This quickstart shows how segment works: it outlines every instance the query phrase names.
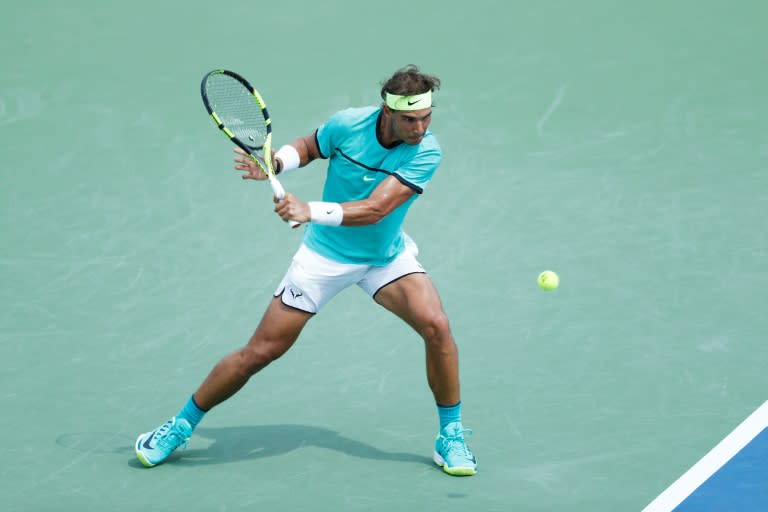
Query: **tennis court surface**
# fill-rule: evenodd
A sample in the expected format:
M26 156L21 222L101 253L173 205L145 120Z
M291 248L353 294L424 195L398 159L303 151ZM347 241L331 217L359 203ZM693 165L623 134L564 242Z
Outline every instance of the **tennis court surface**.
M3 71L0 75L0 434L5 441L0 489L4 509L17 511L132 510L527 511L758 510L765 505L765 392L768 286L765 214L768 210L767 3L642 2L478 1L459 9L438 0L374 2L288 0L278 3L19 1L9 1L0 20ZM411 330L353 288L343 293L312 321L293 350L206 417L184 451L157 468L143 469L133 455L134 438L174 414L217 361L249 338L301 239L272 214L270 187L242 181L232 169L232 147L210 122L200 99L200 78L214 68L234 69L256 84L268 102L277 146L310 132L338 109L379 103L380 81L410 62L442 78L431 127L444 148L444 162L405 224L439 290L460 348L464 423L475 432L469 443L479 460L478 475L451 479L430 462L438 418L425 380L422 342ZM320 200L325 166L318 162L281 180L285 188L305 200ZM560 287L551 293L538 289L535 277L547 268L560 274ZM730 438L744 445L713 463L706 455ZM712 475L672 488L680 477Z

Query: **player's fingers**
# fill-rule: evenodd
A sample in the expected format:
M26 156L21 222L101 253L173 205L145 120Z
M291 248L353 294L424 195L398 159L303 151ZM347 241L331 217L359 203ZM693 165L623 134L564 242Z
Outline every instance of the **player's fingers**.
M286 192L284 197L281 199L276 196L273 196L273 200L275 203L279 203L283 202L285 206L283 207L288 208L289 208L290 203L294 196L290 193Z
M234 162L238 165L240 165L248 168L252 168L257 165L256 164L252 159L247 156L248 155L243 154L234 158Z

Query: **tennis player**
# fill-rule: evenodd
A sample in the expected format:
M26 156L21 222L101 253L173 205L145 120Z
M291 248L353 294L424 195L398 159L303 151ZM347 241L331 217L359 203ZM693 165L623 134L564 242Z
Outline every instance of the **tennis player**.
M432 94L441 86L439 78L422 73L417 66L410 65L395 72L381 87L382 105L374 107L351 108L335 113L314 132L278 149L273 159L277 173L291 172L319 158L329 160L322 201L304 202L290 193L276 204L275 211L284 221L293 220L306 225L303 240L264 315L247 345L223 358L176 415L155 430L138 436L135 445L136 457L149 468L165 461L175 449L185 444L206 412L238 392L253 375L283 355L295 342L308 320L341 290L356 284L378 303L408 323L425 341L427 380L436 401L440 426L432 459L449 475L466 476L476 474L477 461L464 440L469 432L462 424L457 347L437 290L417 259L418 248L401 227L410 206L424 191L442 160L442 151L435 137L428 129L432 116ZM237 148L234 167L243 173L243 179L266 180L263 171Z

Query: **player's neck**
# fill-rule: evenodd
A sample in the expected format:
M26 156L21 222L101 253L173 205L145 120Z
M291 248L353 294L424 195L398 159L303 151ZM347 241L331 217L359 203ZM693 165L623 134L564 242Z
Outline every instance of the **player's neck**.
M391 148L396 146L403 142L402 139L398 138L393 128L392 123L393 122L391 117L386 115L382 112L379 116L376 126L377 134L377 138L382 146L386 148Z

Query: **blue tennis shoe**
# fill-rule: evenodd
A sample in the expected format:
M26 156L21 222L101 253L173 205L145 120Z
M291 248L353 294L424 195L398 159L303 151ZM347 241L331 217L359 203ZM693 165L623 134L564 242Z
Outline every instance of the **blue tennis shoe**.
M154 431L139 435L135 444L135 452L137 457L142 464L147 467L152 467L163 462L179 447L186 447L187 442L192 433L192 428L189 422L185 419L179 419L173 417Z
M464 434L471 435L472 431L463 427L461 423L457 422L453 422L445 426L438 435L435 444L435 450L433 455L433 459L436 464L442 467L444 472L454 476L469 476L474 475L477 471L477 461L466 443Z

